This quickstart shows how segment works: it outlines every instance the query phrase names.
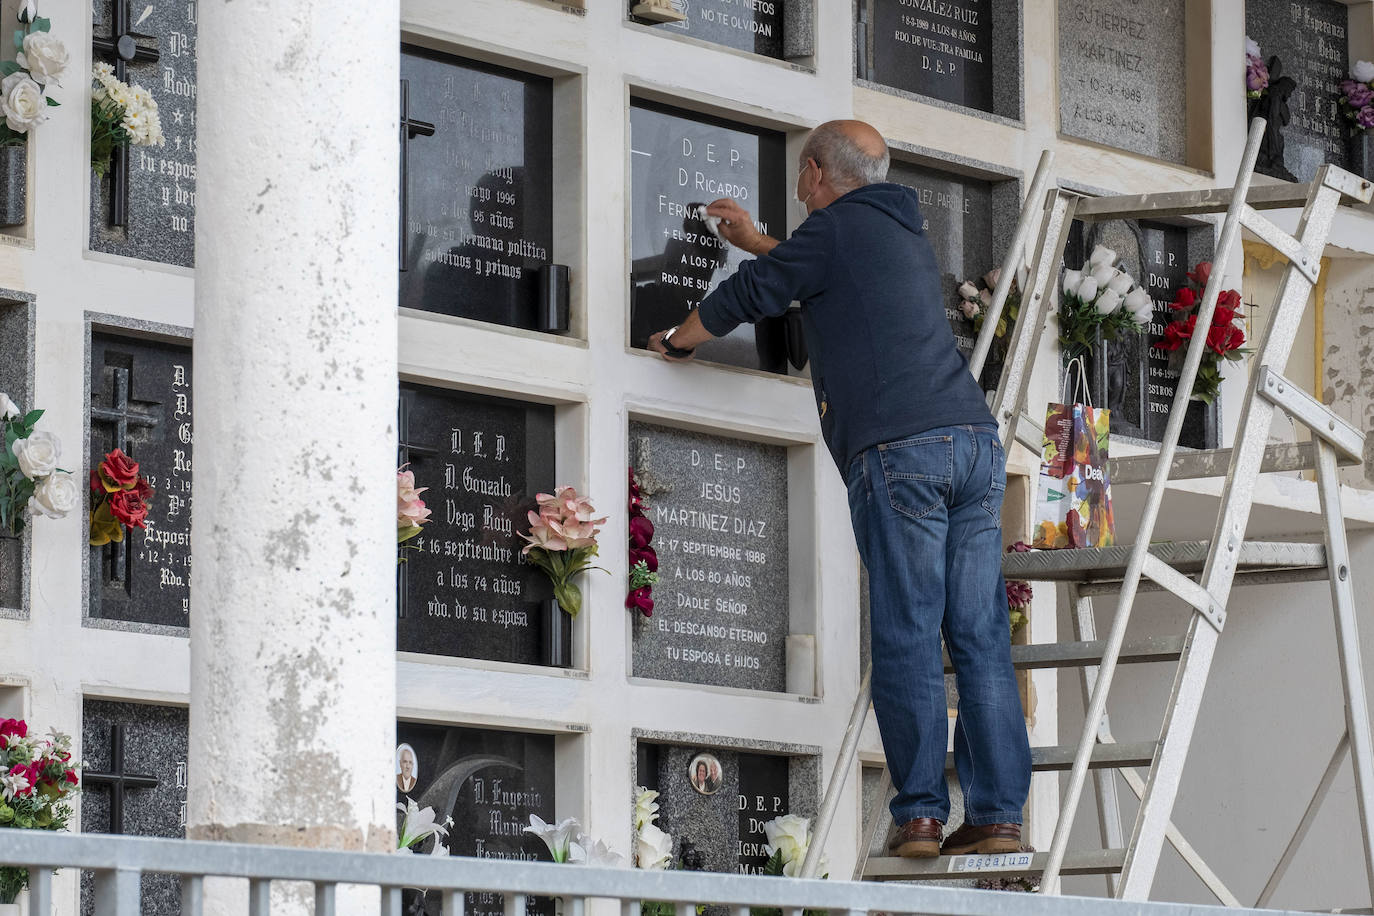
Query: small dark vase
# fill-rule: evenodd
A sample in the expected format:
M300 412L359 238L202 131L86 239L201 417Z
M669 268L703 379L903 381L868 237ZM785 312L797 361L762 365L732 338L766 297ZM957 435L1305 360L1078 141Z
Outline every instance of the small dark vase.
M551 667L570 668L572 664L571 654L572 617L563 610L555 598L549 596L541 604L541 648L544 664Z
M17 608L21 606L23 594L23 542L22 535L14 535L6 530L0 530L0 607Z
M1348 146L1349 162L1349 170L1363 178L1374 180L1374 130L1354 129L1351 134Z
M26 222L27 210L27 149L26 145L0 147L0 226L17 226Z

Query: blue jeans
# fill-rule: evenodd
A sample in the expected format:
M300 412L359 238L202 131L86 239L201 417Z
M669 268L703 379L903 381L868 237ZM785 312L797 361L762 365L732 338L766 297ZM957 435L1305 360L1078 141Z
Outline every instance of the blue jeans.
M1002 543L1000 518L1005 489L1005 457L995 429L984 425L934 428L917 436L873 446L854 458L848 470L848 496L856 539L868 572L872 651L872 696L887 760L897 792L889 807L898 826L919 816L948 821L950 806L946 782L947 707L941 650L942 633L958 679L959 704L954 745L955 764L964 796L967 824L1020 823L1030 784L1030 750L1010 654L1008 607L1001 569Z

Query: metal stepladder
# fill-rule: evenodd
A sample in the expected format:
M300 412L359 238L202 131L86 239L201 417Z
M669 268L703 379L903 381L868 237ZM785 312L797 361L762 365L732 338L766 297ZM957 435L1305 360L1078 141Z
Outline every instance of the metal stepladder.
M1184 416L1206 343L1199 333L1189 344L1159 454L1110 460L1112 484L1150 484L1134 545L1007 554L1002 564L1007 578L1068 583L1075 642L1012 647L1017 669L1080 667L1087 713L1077 745L1032 748L1033 769L1069 771L1050 851L1009 858L1005 868L967 872L962 857L869 859L865 843L854 877L875 880L921 880L1041 874L1041 893L1059 894L1062 874L1106 874L1113 894L1122 899L1147 900L1166 839L1224 904L1240 905L1171 823L1170 817L1233 585L1326 579L1331 588L1347 728L1296 831L1256 906L1266 906L1313 821L1348 751L1353 763L1367 881L1374 897L1374 749L1360 658L1349 556L1340 504L1338 466L1362 463L1364 434L1282 376L1306 302L1319 274L1322 253L1341 198L1370 202L1374 184L1326 165L1311 183L1250 186L1265 122L1254 120L1233 188L1094 198L1048 187L1052 153L1042 154L969 366L979 378L1018 264L1029 264L1028 280L992 407L1005 448L1015 439L1040 454L1042 425L1025 413L1031 365L1055 302L1063 253L1073 221L1188 217L1224 213L1213 266L1198 314L1198 326L1209 327L1240 230L1244 227L1287 257L1268 326L1254 355L1233 449L1177 453ZM1257 542L1244 540L1258 474L1316 467L1324 543ZM1116 743L1106 716L1106 701L1118 663L1178 661L1161 731L1154 741ZM1169 480L1225 477L1216 524L1210 541L1150 543ZM815 825L802 876L813 877L842 796L870 705L870 672L866 669ZM1169 591L1193 610L1185 633L1175 638L1125 639L1135 597L1142 591ZM1068 853L1069 834L1090 768L1094 772L1104 849ZM1276 407L1312 430L1311 443L1265 447ZM1113 769L1119 769L1140 800L1130 839L1123 844ZM1091 598L1108 592L1120 595L1113 623L1105 640L1095 634ZM1289 235L1259 211L1303 207L1295 235ZM890 777L885 771L870 820L874 830L891 822L884 809ZM1131 767L1149 767L1143 781ZM1028 245L1038 218L1037 242Z

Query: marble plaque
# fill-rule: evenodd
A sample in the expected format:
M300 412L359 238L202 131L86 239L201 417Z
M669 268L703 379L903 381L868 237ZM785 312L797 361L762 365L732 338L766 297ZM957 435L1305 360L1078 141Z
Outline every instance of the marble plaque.
M1187 157L1184 0L1158 0L1147 5L1131 0L1058 0L1060 116L1061 133L1171 162L1183 163Z
M97 331L91 335L89 468L94 468L117 446L137 462L154 491L145 527L127 532L123 543L90 548L89 617L179 627L189 626L191 496L192 478L192 358L190 344L174 344Z
M539 838L523 832L533 814L548 823L557 823L554 777L554 737L548 735L398 722L396 757L397 802L412 799L420 808L433 807L439 820L450 815L454 820L447 843L451 855L526 861L549 861L548 849ZM504 916L502 895L493 893L468 893L463 911L471 916ZM442 912L439 892L407 891L407 913L437 916ZM540 897L529 900L529 916L554 916L553 902ZM427 853L432 850L432 841L425 841L417 850Z
M30 301L0 301L0 392L7 393L25 412L35 409L30 394L32 331ZM0 530L0 608L21 615L25 610L25 549L22 537L14 537Z
M550 263L553 238L552 80L403 44L401 67L405 116L412 125L422 122L434 131L430 136L412 129L401 145L406 179L402 202L402 248L399 305L527 329L538 327L539 270Z
M187 708L89 699L84 700L80 756L83 762L79 832L178 838L185 837L187 813L188 712ZM174 916L181 912L181 885L178 876L163 874L144 874L141 880L142 890L140 912L146 916ZM81 872L81 910L84 916L94 913L94 874ZM108 784L122 777L135 783L124 785L121 816L112 824L112 799L119 786Z
M403 651L534 664L541 662L539 602L553 593L546 575L524 561L519 531L528 529L527 511L535 507L535 494L554 488L554 445L553 408L405 383L401 388L399 464L409 463L419 487L429 488L420 496L433 513L421 533L401 546L398 570L398 602L397 649Z
M631 108L631 202L632 266L631 343L643 348L651 334L678 325L722 279L730 275L748 255L713 235L704 222L689 214L689 207L729 196L753 215L761 231L779 238L786 237L784 140L781 134L636 101ZM785 371L786 354L782 319L768 319L756 325L742 325L725 337L701 344L696 355L702 360L778 372Z
M1328 163L1343 167L1347 165L1347 126L1339 105L1339 82L1349 77L1350 64L1348 39L1349 7L1334 0L1246 0L1246 33L1259 44L1266 64L1275 55L1281 60L1281 75L1297 82L1288 99L1290 122L1283 128L1284 148L1283 165L1299 181L1311 181L1320 165ZM1267 114L1260 101L1260 114Z
M653 544L659 559L660 584L654 588L655 610L652 618L635 617L633 668L635 676L772 691L786 690L785 643L789 632L787 462L786 448L632 422L629 430L631 453L655 529Z
M97 179L91 171L90 248L96 251L193 268L196 194L197 36L196 0L147 6L150 11L144 19L144 4L128 3L140 47L157 52L158 60L133 60L127 64L126 83L145 87L157 102L165 146L131 147L128 151L128 225L122 229L109 226L111 178ZM114 0L92 0L93 35L108 39L112 31ZM111 55L97 52L94 59L114 63Z
M784 18L787 0L671 0L673 7L687 16L683 21L654 24L654 28L669 34L682 35L772 58L782 58L784 54ZM629 0L629 8L633 9L639 0Z

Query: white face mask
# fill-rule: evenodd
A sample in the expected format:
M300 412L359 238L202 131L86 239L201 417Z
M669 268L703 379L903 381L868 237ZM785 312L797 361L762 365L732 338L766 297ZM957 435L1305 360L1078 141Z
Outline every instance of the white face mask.
M794 195L795 202L799 205L801 218L804 219L809 216L809 211L807 205L811 196L814 196L814 190L804 198L799 198ZM810 167L809 160L798 175L797 183L799 185L801 177Z

